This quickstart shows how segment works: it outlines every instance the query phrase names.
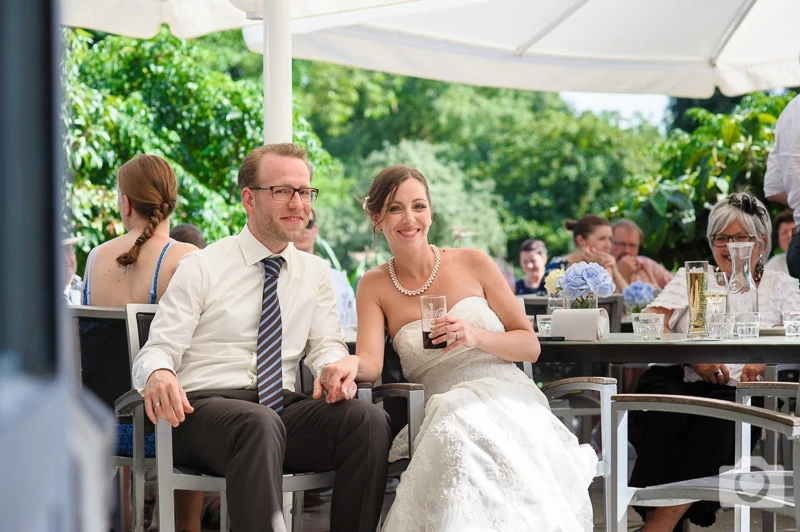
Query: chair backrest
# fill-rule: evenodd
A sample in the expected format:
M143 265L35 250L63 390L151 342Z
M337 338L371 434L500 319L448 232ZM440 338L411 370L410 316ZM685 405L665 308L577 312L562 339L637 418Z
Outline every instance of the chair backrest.
M125 326L125 314L124 309L86 306L73 306L68 309L73 323L76 373L84 388L91 390L103 402L113 409L115 400L131 389L130 359Z
M150 328L153 319L158 308L157 304L126 304L125 311L128 343L131 359L136 355L141 348L146 343L149 336Z
M523 296L516 296L524 302L524 307L526 315L531 316L544 315L548 314L548 296L532 295L527 295Z
M622 320L624 312L624 302L622 294L613 294L613 295L605 297L599 299L597 307L606 309L609 319L609 324L610 332L615 333L621 332Z

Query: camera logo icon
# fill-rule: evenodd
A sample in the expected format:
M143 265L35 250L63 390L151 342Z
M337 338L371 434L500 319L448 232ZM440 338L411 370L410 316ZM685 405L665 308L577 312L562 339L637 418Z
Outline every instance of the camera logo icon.
M720 496L719 500L722 507L732 507L738 505L744 505L754 508L776 508L784 506L791 493L791 476L788 486L785 481L787 477L783 466L769 464L760 456L749 457L750 467L745 471L740 462L733 466L723 466L720 470L720 481L719 486Z

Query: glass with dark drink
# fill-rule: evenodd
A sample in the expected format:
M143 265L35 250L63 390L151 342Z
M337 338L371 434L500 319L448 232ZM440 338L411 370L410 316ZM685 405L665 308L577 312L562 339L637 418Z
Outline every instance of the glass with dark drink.
M446 296L425 295L420 297L423 349L441 349L445 347L447 343L434 344L430 336L432 319L443 317L447 312Z

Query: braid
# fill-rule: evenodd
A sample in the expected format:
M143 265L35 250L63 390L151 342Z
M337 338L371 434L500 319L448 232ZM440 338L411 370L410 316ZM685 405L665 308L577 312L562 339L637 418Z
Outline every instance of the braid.
M166 202L160 206L155 207L151 210L147 225L144 228L132 247L126 252L118 256L116 260L119 266L124 268L128 268L137 261L140 250L143 244L150 239L155 229L161 222L164 218L161 209L165 206L169 206Z

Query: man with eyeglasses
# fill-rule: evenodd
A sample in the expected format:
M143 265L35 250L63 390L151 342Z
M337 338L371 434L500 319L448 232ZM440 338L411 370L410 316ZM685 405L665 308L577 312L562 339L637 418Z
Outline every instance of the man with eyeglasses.
M636 223L627 219L620 219L612 225L612 251L617 261L617 266L621 275L629 284L635 281L642 281L650 284L656 289L663 289L674 276L668 270L651 258L639 255L639 248L644 235Z
M390 435L388 417L383 410L364 401L354 400L359 359L348 354L335 308L336 301L328 262L294 248L310 220L311 205L319 191L310 186L312 170L304 149L289 143L261 146L245 156L237 178L248 223L238 235L225 238L184 257L159 305L147 343L133 360L133 385L144 394L147 416L155 423L159 417L173 426L174 462L225 477L231 527L235 530L285 530L282 511L282 471L336 471L331 510L330 531L374 531L378 523L386 480ZM315 376L313 398L294 392L298 363L304 354L306 364Z
M786 262L789 274L793 277L800 278L800 235L798 231L800 224L800 94L788 104L780 115L775 127L775 141L774 146L767 159L767 168L764 178L764 192L767 199L786 205L793 209L794 215L795 229L786 254Z

